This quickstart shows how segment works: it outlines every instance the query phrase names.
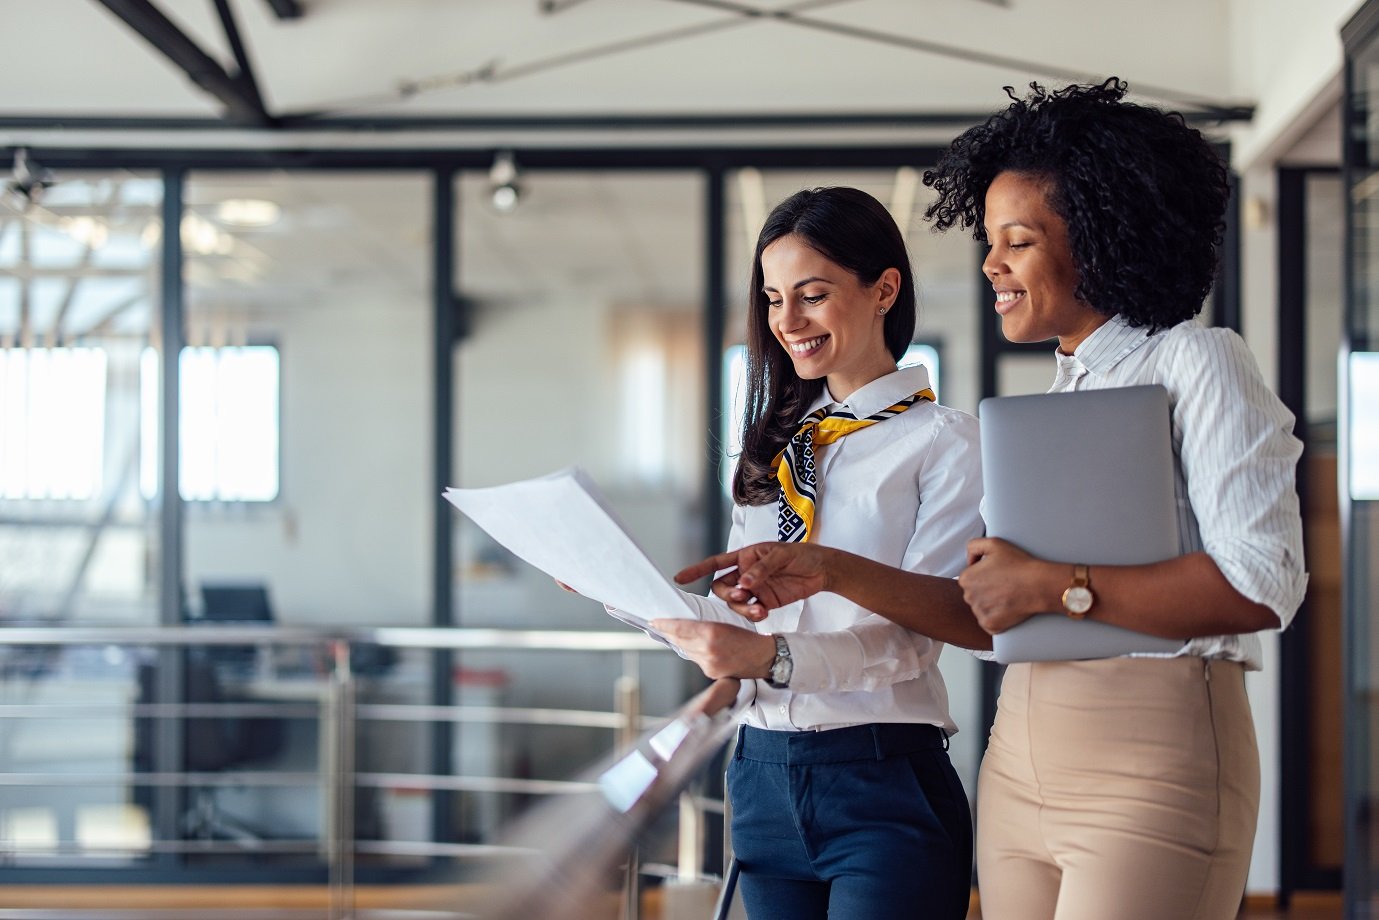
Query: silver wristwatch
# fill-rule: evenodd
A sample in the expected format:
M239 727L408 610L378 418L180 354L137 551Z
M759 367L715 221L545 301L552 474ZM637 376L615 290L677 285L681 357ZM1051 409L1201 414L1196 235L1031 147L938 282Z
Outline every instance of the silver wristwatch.
M785 637L781 635L774 635L776 653L771 665L767 682L769 686L779 689L783 689L788 687L793 671L793 662L788 644Z

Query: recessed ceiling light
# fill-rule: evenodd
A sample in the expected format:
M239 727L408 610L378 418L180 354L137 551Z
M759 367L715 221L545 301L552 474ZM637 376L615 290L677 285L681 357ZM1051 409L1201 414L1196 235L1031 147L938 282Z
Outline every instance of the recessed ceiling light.
M216 206L216 219L223 224L241 228L258 228L270 226L279 220L282 208L274 202L262 199L226 199Z

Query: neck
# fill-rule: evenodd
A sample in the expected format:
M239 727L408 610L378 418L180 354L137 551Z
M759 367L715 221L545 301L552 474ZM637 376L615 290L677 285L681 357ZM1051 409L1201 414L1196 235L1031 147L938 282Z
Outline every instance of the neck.
M1058 351L1066 355L1072 355L1084 340L1108 321L1110 317L1091 310L1084 322L1080 324L1076 330L1058 336L1059 342Z
M859 371L830 374L826 377L826 387L829 397L835 402L844 402L855 392L866 385L897 370L896 362L887 354L884 360L874 363Z

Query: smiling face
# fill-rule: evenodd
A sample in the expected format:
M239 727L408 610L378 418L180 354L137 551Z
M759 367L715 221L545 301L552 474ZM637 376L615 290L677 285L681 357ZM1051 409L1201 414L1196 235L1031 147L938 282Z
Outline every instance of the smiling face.
M900 285L899 269L889 268L870 286L864 285L856 275L828 259L795 234L775 240L763 250L760 258L768 324L773 334L791 358L795 371L803 379L826 378L830 395L836 400L844 400L859 387L895 370L897 365L884 340L884 312L894 304Z
M1009 171L998 174L986 193L984 226L990 249L982 266L996 293L996 311L1001 317L1003 335L1012 342L1036 342L1058 337L1061 351L1069 355L1092 332L1109 318L1076 297L1078 276L1068 239L1067 226L1048 201L1048 182L1039 176Z

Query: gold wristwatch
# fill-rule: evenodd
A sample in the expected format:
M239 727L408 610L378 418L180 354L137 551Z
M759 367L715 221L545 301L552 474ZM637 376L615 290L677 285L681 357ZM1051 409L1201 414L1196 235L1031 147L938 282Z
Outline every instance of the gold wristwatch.
M1085 618L1095 603L1095 597L1090 588L1090 578L1089 567L1084 564L1075 564L1072 582L1062 595L1062 602L1069 617L1076 619Z

